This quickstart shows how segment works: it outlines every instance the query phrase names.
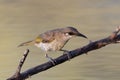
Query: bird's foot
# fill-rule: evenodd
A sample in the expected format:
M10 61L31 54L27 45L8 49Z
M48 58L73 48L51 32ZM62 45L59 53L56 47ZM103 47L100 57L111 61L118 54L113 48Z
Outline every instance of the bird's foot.
M63 55L66 54L68 58L69 62L71 58L71 57L69 53L71 51L66 50L62 50L60 51L64 51Z
M45 57L51 62L52 62L53 65L56 65L56 61L52 58L47 55L49 54L45 54Z

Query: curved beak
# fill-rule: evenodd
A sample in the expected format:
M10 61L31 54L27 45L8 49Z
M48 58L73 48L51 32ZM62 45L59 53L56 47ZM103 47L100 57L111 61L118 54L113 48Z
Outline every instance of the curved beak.
M84 35L80 33L76 33L78 34L76 35L87 39L88 38Z

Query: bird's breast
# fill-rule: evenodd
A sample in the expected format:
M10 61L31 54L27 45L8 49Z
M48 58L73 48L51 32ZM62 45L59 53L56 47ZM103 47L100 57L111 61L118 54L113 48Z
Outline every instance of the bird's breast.
M35 44L36 46L41 48L42 50L47 51L57 51L64 47L64 46L66 42L66 41L55 40L49 43L43 43L43 42Z

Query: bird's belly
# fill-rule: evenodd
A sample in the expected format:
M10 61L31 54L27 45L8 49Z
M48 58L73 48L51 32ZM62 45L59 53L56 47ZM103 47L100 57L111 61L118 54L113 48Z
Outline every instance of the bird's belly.
M38 44L37 43L37 47L40 47L42 50L47 51L57 51L61 49L64 45L63 41L62 43L58 41L55 40L55 41L48 43L42 43L42 42Z

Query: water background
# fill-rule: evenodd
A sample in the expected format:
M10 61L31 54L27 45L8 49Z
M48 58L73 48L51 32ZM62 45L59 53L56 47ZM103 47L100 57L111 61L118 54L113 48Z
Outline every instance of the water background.
M117 25L120 25L120 1L118 0L0 0L0 80L4 80L11 76L15 71L17 67L19 60L22 56L23 52L28 48L30 49L30 52L26 61L22 69L22 71L40 64L45 62L47 61L45 57L44 56L44 52L40 50L40 49L33 46L23 47L19 48L17 47L20 43L34 39L37 36L45 31L57 28L69 26L73 26L79 30L80 32L85 34L90 39L94 41L104 38L110 35L115 29ZM120 58L120 45L118 44L112 44L101 49L94 51L88 53L88 55L82 55L70 61L68 61L60 65L38 74L31 77L29 80L119 80L120 78L120 62L119 64ZM71 50L81 47L89 43L88 42L88 41L82 38L73 38L75 39L71 39L68 43L64 48L64 49ZM54 58L63 54L60 52L51 52L53 53L48 54Z

